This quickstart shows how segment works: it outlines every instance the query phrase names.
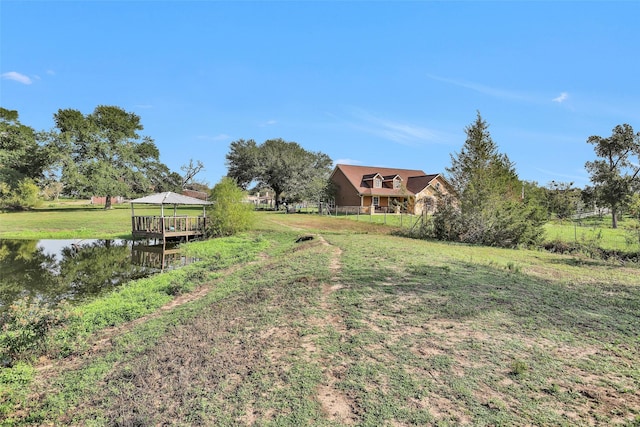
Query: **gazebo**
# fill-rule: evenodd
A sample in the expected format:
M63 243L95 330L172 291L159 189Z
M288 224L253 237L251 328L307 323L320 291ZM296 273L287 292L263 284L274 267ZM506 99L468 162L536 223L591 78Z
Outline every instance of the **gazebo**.
M136 238L161 239L164 244L167 239L185 238L188 242L189 238L204 237L207 223L206 212L206 206L211 204L211 202L171 192L164 192L150 195L130 201L132 218L132 237ZM160 215L135 215L135 204L160 206ZM185 207L203 206L202 215L198 216L178 215L178 206ZM165 206L173 207L173 215L165 215Z

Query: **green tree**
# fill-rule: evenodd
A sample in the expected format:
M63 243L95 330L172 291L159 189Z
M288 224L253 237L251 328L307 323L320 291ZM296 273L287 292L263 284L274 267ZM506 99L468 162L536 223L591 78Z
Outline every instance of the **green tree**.
M44 179L45 173L55 160L54 152L47 143L44 133L38 133L31 128L20 123L18 112L0 107L0 208L25 208L32 207L37 203L39 189L37 185Z
M634 193L631 197L628 207L628 211L630 215L634 218L638 220L640 220L640 194L638 193Z
M581 191L573 187L573 183L551 181L551 182L547 184L547 200L548 212L550 216L555 214L556 217L560 219L565 219L576 213L581 204Z
M210 236L217 237L229 236L248 229L253 225L254 217L254 206L246 202L246 192L240 188L232 178L224 177L219 183L215 185L210 194L210 200L212 204L208 209L208 233Z
M59 131L58 142L60 150L65 154L62 171L62 180L68 192L81 196L102 195L106 196L105 208L111 208L111 197L116 195L131 196L155 190L159 182L171 175L168 169L159 162L159 151L151 137L140 136L138 132L144 129L138 115L127 112L118 106L97 106L91 114L85 115L74 109L59 110L54 116L56 127Z
M165 164L152 159L144 167L149 182L144 184L149 186L147 189L140 186L134 186L135 193L145 194L150 190L154 192L167 192L169 191L179 193L182 189L181 183L182 179L181 175L176 172L171 171Z
M251 183L256 180L259 173L258 166L259 162L258 158L259 152L258 146L254 140L248 140L241 139L231 142L229 151L226 156L226 162L228 169L227 176L234 179L240 187L246 190Z
M229 153L227 154L228 176L234 179L244 188L252 182L257 182L258 186L265 186L274 190L277 209L283 194L294 201L311 196L315 199L319 188L323 188L319 181L328 179L332 164L331 158L324 153L307 151L295 142L288 142L279 138L265 141L262 145L258 145L252 140L240 140L232 142Z
M627 124L615 126L610 137L590 136L586 142L594 145L594 150L598 159L586 162L585 167L590 174L590 179L594 186L593 193L599 205L608 207L611 211L612 217L612 228L617 228L618 213L629 203L634 187L638 186L638 174L640 170L640 132L635 134L632 127Z
M543 213L535 193L525 192L527 184L519 180L514 165L506 155L498 152L498 147L493 141L488 130L488 125L478 112L475 122L465 128L466 140L460 152L451 155L451 166L446 169L455 198L444 198L443 203L454 204L447 208L440 206L434 217L434 230L446 230L446 235L436 235L436 237L494 246L512 247L522 243L533 243L538 240L542 233Z

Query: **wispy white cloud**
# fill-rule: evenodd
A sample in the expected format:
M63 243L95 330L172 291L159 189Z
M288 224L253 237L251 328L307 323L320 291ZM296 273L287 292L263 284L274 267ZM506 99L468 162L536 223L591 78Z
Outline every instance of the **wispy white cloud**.
M342 159L337 159L334 161L334 165L338 164L355 165L362 165L362 161L346 158L340 158Z
M428 74L427 73L427 78L437 81L465 88L487 95L498 98L506 99L523 100L529 99L529 96L516 91L493 87L474 82L458 79L454 79Z
M196 137L198 140L211 141L216 142L229 140L231 138L229 135L225 134L221 134L213 136L205 135L199 135Z
M51 75L52 75L52 76L56 74L54 70L49 69L49 70L46 71L46 74Z
M358 121L352 122L351 126L359 130L391 141L400 144L413 146L429 142L438 142L438 133L430 129L412 124L381 118L359 109L352 110L353 115Z
M29 77L20 73L13 71L9 71L11 72L6 72L1 75L2 79L12 80L27 85L31 85L32 81Z
M563 92L557 97L552 99L553 102L562 103L568 99L569 98L569 94L567 92Z

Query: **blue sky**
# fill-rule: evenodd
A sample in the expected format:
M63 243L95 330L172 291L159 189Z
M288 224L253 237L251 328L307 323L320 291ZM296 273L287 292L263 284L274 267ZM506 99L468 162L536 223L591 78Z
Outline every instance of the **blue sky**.
M272 137L295 141L309 151L322 151L339 163L420 169L428 173L443 172L465 141L464 128L474 121L479 110L500 150L514 162L520 178L545 185L552 180L588 185L584 163L595 158L593 147L585 142L590 135L610 136L614 126L627 123L640 131L640 1L531 1L525 2L437 1L261 1L0 1L0 106L19 111L21 122L38 130L52 129L54 112L69 107L88 114L98 105L116 105L140 115L146 136L153 138L161 151L161 160L176 172L191 159L200 159L206 166L204 177L212 186L226 173L225 156L233 139L255 139L259 144Z

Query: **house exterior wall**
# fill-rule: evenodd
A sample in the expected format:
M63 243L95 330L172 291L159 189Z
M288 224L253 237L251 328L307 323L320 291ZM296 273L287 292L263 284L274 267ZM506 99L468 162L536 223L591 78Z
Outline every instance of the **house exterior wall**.
M438 195L447 194L445 182L439 175L430 185L420 192L416 194L414 208L413 210L415 215L432 214L435 212ZM426 201L428 198L432 198L432 202L431 206L427 206ZM440 188L436 188L438 183Z
M335 202L336 206L361 206L361 201L358 192L351 184L347 178L341 170L337 169L331 177L331 181L337 188ZM368 206L365 201L365 206Z

